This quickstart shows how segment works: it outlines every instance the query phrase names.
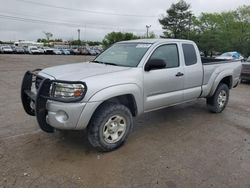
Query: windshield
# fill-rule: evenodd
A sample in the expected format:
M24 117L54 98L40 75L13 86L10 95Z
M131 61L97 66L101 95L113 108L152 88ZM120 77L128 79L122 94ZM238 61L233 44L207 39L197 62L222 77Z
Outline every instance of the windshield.
M142 58L152 44L148 43L117 43L119 44L115 44L106 50L93 61L103 63L116 65L121 66L132 67L136 67L139 63Z

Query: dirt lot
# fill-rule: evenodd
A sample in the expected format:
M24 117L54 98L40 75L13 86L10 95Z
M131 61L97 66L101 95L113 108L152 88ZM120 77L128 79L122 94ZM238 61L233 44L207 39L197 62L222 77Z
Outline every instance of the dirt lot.
M227 109L221 114L211 114L207 110L203 99L191 103L146 114L135 120L135 127L126 144L118 150L110 153L100 153L91 148L87 141L85 132L58 132L50 135L39 130L35 118L26 115L22 108L20 98L20 87L23 74L28 69L41 68L49 66L84 61L91 57L75 56L43 56L21 55L0 55L0 187L39 187L43 188L58 187L143 187L233 187L250 187L250 84L242 84L231 92L230 100Z

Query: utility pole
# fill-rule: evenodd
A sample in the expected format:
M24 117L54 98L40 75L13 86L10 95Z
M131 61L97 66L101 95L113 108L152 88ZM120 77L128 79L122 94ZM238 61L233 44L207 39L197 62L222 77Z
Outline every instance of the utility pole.
M80 29L77 30L78 34L78 45L79 47L81 42L80 39Z
M152 26L150 25L146 25L146 28L147 32L146 33L148 39L149 37L149 28Z

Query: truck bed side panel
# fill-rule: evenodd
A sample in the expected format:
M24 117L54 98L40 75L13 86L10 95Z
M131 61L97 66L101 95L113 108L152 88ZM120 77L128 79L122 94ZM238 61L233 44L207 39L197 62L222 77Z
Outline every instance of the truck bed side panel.
M232 86L236 85L240 78L241 69L241 65L242 66L240 61L236 61L232 62L224 63L208 64L204 64L203 66L204 72L203 82L201 98L202 97L212 96L218 85L223 78L230 76L232 77Z

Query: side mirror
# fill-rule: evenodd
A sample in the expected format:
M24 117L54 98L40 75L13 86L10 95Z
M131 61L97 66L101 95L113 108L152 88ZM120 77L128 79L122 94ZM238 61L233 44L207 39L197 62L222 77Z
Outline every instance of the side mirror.
M160 59L151 59L146 63L145 67L145 71L147 71L147 72L151 70L159 69L163 69L166 68L166 64L164 60Z

